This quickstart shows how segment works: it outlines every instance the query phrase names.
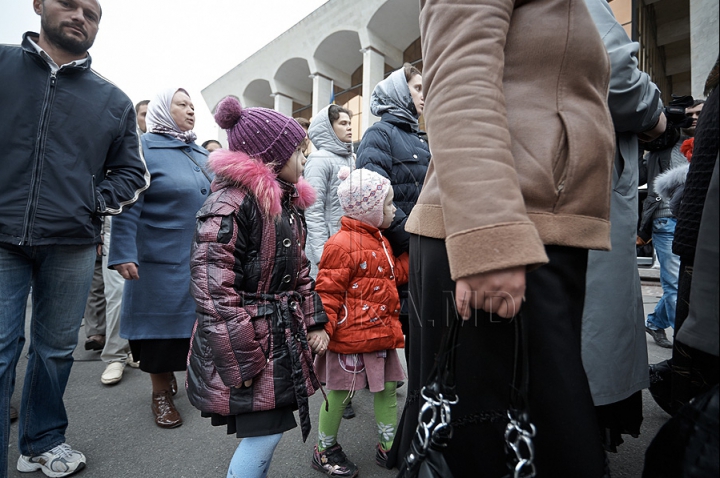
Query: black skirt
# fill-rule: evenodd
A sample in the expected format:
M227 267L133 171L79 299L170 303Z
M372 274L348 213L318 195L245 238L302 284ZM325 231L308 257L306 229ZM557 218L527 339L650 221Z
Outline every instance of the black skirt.
M183 338L179 339L156 339L128 340L134 360L140 362L140 369L145 372L155 374L186 370L190 342L190 338Z
M227 426L227 434L234 434L239 438L273 435L284 432L297 427L292 406L266 411L261 411L237 415L225 416L213 413L201 412L201 417L210 418L213 426Z

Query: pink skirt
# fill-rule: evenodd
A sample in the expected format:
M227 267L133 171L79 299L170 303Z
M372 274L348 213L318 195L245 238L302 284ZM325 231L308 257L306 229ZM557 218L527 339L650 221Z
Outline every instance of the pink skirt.
M328 390L343 390L354 391L362 389L369 385L370 392L376 392L384 390L384 383L388 382L404 380L406 376L396 350L394 349L385 351L348 355L327 351L324 356L315 358L315 366L318 379L323 382Z

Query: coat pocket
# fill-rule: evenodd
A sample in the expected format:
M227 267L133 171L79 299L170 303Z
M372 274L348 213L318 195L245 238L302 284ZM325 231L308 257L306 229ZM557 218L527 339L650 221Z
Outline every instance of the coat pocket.
M138 261L143 262L180 265L188 263L194 231L193 229L175 228L170 228L160 227L148 224L141 224L138 229Z
M558 195L561 193L564 187L564 181L566 176L568 161L568 142L567 133L565 129L564 120L563 122L563 128L556 147L556 153L552 165L553 182Z

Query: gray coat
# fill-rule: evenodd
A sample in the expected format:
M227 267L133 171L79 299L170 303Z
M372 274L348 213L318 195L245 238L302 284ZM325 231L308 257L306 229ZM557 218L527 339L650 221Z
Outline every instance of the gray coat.
M612 71L608 101L616 132L617 143L611 197L611 238L612 250L608 252L589 251L585 305L582 329L582 355L595 405L605 405L625 399L637 391L649 386L648 367L641 286L637 268L635 246L637 222L638 154L636 133L646 131L655 125L661 112L660 92L647 75L637 68L638 44L630 41L621 25L616 21L606 0L586 0L586 4L603 40L611 61Z
M317 150L309 155L305 168L304 177L310 183L317 193L317 198L314 204L307 208L305 212L307 231L306 254L311 263L311 274L314 278L317 274L317 266L321 258L325 242L340 229L340 219L343 214L337 194L337 188L341 182L337 175L341 167L346 166L353 170L355 162L352 151L352 144L340 141L333 129L328 114L329 106L319 112L312 121L308 131L308 136Z

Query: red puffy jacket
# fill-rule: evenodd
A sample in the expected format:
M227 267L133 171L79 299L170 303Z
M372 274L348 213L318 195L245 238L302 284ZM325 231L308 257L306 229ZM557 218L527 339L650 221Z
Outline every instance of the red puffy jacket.
M389 242L376 227L348 217L342 217L340 231L331 237L324 247L316 283L316 290L322 301L329 320L325 325L325 329L330 337L329 350L342 354L363 353L404 347L404 339L399 320L400 304L397 286L408 282L408 257L406 253L395 259Z

